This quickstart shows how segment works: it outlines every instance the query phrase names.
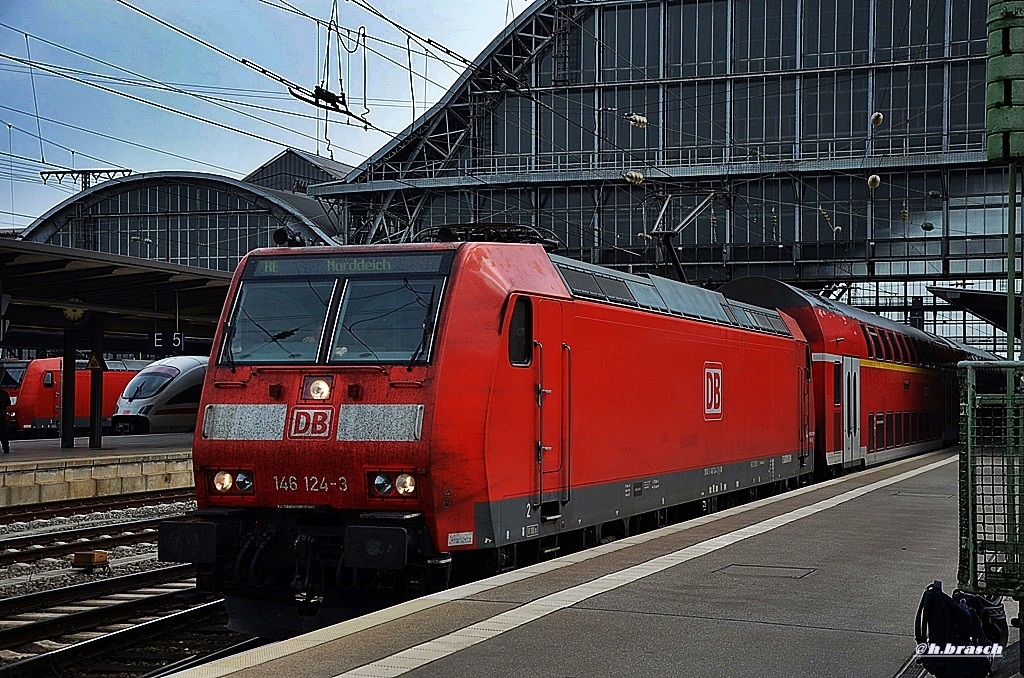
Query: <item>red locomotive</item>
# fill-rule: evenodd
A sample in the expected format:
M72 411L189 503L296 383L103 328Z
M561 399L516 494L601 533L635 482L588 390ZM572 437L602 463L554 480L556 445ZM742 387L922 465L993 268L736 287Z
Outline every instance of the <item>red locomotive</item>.
M939 447L943 425L951 424L942 365L955 360L958 350L946 341L766 281L717 293L654 276L635 276L549 255L537 244L438 243L414 245L254 251L239 266L226 303L206 379L193 453L200 522L163 523L160 536L160 559L198 563L200 587L224 593L233 628L274 637L334 622L359 594L444 587L453 573L498 571L656 526L735 500L793 485L823 471Z
M17 389L9 389L13 404L11 415L17 431L27 437L51 434L58 432L61 416L62 358L37 358L27 363ZM147 362L134 361L109 360L103 375L102 423L104 427L110 426L110 418L115 410L118 397L128 383ZM89 427L91 371L86 368L87 362L80 360L76 362L75 383L75 429L81 429Z

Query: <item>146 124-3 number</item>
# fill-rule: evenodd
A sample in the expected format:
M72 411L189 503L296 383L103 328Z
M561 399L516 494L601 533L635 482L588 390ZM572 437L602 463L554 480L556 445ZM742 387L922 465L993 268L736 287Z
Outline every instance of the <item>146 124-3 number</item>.
M302 477L292 476L273 476L275 488L280 491L296 491L303 489L308 492L329 492L336 489L342 492L348 491L347 478L339 477L333 480L319 476L306 476Z

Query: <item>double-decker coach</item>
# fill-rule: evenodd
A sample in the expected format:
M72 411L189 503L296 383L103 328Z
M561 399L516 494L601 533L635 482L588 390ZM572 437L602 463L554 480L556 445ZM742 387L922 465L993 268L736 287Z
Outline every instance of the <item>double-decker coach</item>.
M795 319L809 342L813 353L816 452L819 471L871 465L943 447L956 441L958 426L957 360L969 359L991 360L993 355L832 300L828 300L771 278L751 277L731 281L719 289L728 298L779 309Z

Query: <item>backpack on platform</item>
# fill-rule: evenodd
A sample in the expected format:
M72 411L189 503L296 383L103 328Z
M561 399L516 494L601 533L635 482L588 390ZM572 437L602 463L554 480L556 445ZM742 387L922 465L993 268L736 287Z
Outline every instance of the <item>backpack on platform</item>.
M983 646L1000 640L987 638L980 615L965 601L958 602L942 591L942 582L937 580L925 589L916 618L915 636L919 646L936 647L940 651L948 646ZM918 660L927 671L938 678L983 678L989 674L992 663L988 657L959 655L951 656L928 656L928 652L922 652ZM961 596L970 595L954 591ZM1002 623L1005 629L1005 612Z

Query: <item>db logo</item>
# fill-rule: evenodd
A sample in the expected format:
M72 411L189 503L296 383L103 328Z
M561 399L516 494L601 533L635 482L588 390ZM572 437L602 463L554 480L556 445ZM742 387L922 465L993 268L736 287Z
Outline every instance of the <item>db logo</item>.
M296 408L292 410L291 424L289 432L289 437L327 437L330 433L330 427L333 411L332 409L302 409Z
M721 420L723 415L722 388L723 367L721 363L713 363L709 362L704 364L704 420Z

